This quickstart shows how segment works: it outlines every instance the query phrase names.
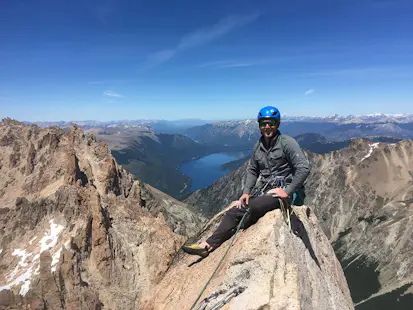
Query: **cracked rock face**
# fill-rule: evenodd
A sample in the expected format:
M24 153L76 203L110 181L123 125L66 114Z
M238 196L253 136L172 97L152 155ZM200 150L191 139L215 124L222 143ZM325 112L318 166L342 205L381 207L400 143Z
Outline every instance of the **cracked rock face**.
M133 179L113 158L105 145L96 141L93 136L84 134L81 130L75 127L66 132L56 127L44 129L34 126L28 126L13 120L5 119L0 126L0 309L139 309L142 300L161 279L169 267L173 257L187 237L194 234L201 226L204 220L185 205Z
M313 168L307 186L308 203L316 207L315 211L324 230L333 244L345 270L355 303L360 305L360 309L386 309L391 308L410 309L413 302L412 292L413 288L413 242L413 162L413 140L404 140L396 144L372 143L356 139L348 148L330 153L324 156L308 153Z
M343 271L328 240L321 230L314 215L307 213L305 206L294 210L303 223L316 258L314 261L302 240L294 234L285 223L279 210L269 213L248 229L240 232L227 256L194 309L216 309L220 305L228 303L225 309L330 309L354 309ZM200 262L190 267L187 266L195 261L197 257L184 254L180 254L162 280L143 301L142 309L189 309L212 273L229 245L228 241ZM223 214L223 211L211 220L197 239L204 239L215 229Z

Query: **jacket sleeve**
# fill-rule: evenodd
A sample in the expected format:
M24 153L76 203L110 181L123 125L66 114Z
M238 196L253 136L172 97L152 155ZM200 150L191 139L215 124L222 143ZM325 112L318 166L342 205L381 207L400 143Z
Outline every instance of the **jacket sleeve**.
M246 178L245 185L243 190L243 194L250 194L251 190L253 189L256 183L257 179L259 175L259 166L257 161L255 158L255 151L256 147L254 147L254 150L248 163L246 171Z
M291 197L293 193L297 191L298 189L302 187L310 172L308 160L306 158L302 150L296 140L290 137L288 137L284 146L283 146L285 154L288 156L288 162L292 165L293 171L293 177L292 181L286 188L286 193Z

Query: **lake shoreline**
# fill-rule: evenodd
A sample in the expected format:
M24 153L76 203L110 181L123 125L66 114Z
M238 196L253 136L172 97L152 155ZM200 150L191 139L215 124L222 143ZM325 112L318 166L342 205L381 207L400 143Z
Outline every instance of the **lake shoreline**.
M228 169L223 169L223 165L231 163L245 158L250 155L251 149L246 149L244 148L240 150L233 150L226 152L218 152L207 154L208 155L194 157L192 160L181 163L178 166L179 171L181 172L190 179L192 184L185 188L185 193L192 192L205 188L232 170ZM188 187L190 191L187 191Z

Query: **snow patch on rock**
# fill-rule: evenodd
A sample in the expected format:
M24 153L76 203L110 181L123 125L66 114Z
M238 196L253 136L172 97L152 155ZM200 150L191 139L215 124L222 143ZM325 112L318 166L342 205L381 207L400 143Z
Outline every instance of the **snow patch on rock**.
M30 245L32 245L32 243L36 240L37 236L36 236L32 238L29 242Z
M55 224L53 219L51 220L50 221L50 231L49 233L45 233L45 236L40 240L41 246L41 252L45 251L55 246L57 242L58 238L59 235L64 228L64 226L56 224Z
M65 249L69 249L70 244L71 240L72 239L68 239L64 244Z
M11 255L21 257L17 265L11 273L7 277L8 284L0 286L0 291L10 289L12 287L23 283L20 290L19 294L25 296L28 292L33 272L33 262L29 267L30 261L27 261L28 258L34 254L29 253L24 250L19 249L15 249Z
M370 149L368 154L364 157L363 158L360 162L360 163L364 161L365 159L369 158L372 154L374 149L378 147L379 143L372 143L374 144L370 144Z
M14 249L11 255L21 257L15 268L6 276L7 283L0 285L0 291L5 290L9 290L16 286L21 285L19 293L20 295L25 296L29 290L32 276L39 273L40 263L40 254L47 250L51 250L57 243L59 236L65 227L61 225L56 224L52 218L49 222L50 224L50 231L46 232L44 236L37 244L40 244L40 251L38 247L32 248L33 252L30 252L25 249ZM56 264L58 263L62 248L61 248L52 255L51 271L52 269L53 273L56 269ZM29 241L29 245L32 245L34 240L38 239L37 235Z

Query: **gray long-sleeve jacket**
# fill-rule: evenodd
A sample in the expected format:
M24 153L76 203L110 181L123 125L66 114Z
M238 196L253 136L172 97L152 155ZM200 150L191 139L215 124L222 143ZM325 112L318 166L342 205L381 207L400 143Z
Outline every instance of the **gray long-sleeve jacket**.
M247 167L247 174L243 193L249 194L256 184L258 178L261 174L260 182L257 185L257 187L261 186L270 176L284 176L287 184L285 191L291 197L294 192L301 188L309 173L309 164L300 147L293 137L283 135L278 131L276 135L272 140L269 150L266 149L261 138L254 147L254 151ZM264 152L268 153L268 160L272 171L267 170Z

